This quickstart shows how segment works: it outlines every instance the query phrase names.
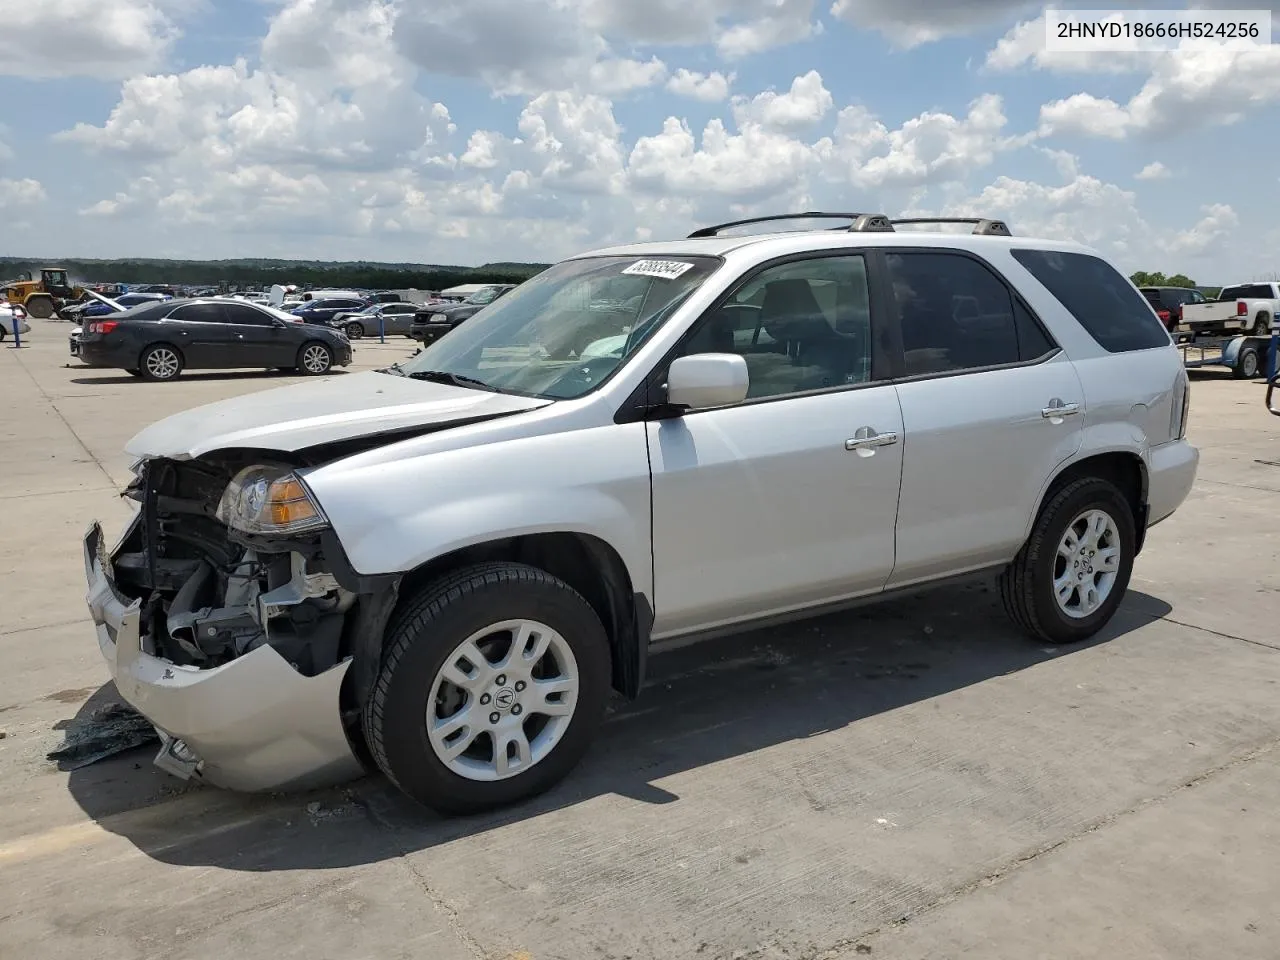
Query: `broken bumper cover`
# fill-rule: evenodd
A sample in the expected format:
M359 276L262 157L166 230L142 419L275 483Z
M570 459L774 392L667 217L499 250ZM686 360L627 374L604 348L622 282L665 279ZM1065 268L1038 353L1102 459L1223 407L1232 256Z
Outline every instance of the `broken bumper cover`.
M364 772L349 743L341 721L339 694L350 660L312 678L300 675L272 648L263 646L221 667L206 670L176 664L143 651L140 633L141 601L122 597L112 579L112 568L100 525L94 522L84 537L84 559L88 586L87 601L101 648L121 696L155 726L163 742L155 763L170 772L234 790L259 791L313 788L355 778Z

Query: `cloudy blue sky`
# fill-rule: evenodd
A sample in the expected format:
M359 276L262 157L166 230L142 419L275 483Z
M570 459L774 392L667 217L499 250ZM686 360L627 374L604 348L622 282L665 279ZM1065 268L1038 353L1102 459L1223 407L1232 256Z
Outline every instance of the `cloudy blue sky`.
M1069 237L1100 246L1127 268L1181 271L1206 284L1280 273L1280 47L1150 53L1046 53L1041 5L1002 0L274 0L0 0L0 253L44 256L291 257L463 263L555 259L608 241L682 235L698 224L755 213L817 208L1001 216L1019 233Z

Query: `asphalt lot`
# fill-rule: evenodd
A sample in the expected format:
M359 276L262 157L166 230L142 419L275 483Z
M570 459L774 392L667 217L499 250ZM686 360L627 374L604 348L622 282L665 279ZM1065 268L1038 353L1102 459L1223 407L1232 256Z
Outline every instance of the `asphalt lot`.
M112 532L129 514L116 494L127 478L126 439L155 418L209 401L294 381L285 375L196 373L162 385L67 363L67 323L34 320L28 348L0 347L0 777L0 955L27 958L148 958L530 960L685 958L993 958L1274 958L1280 937L1280 641L1274 496L1280 495L1280 423L1262 407L1263 386L1206 373L1194 379L1190 435L1203 452L1199 481L1181 512L1152 531L1121 614L1094 644L1062 650L1034 646L1009 628L990 589L978 586L686 648L657 657L643 698L615 712L587 762L551 795L501 814L445 822L410 806L377 777L311 796L243 797L186 785L152 768L148 748L69 772L46 759L69 727L113 698L85 611L80 536L95 516ZM383 365L412 351L411 341L357 342L355 369Z

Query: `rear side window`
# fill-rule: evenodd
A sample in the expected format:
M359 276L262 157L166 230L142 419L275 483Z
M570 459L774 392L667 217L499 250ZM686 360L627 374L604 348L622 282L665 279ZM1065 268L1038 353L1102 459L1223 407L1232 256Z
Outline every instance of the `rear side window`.
M171 315L171 319L180 320L188 322L221 323L226 321L222 306L214 303L195 303L181 306Z
M989 367L1036 359L1055 348L1029 311L1014 300L1005 284L989 269L972 258L950 253L896 252L886 256L903 343L906 376L915 376Z
M1127 352L1165 346L1170 343L1168 334L1143 296L1111 266L1098 257L1082 253L1021 249L1014 249L1011 254L1024 267L1064 306L1101 347L1111 353Z

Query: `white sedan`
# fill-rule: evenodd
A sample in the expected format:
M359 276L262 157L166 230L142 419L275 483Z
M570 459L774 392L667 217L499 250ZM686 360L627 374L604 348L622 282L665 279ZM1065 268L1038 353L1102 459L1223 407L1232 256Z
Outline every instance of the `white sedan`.
M0 340L15 333L15 326L18 335L30 333L31 328L27 320L27 313L23 307L16 305L0 304Z

